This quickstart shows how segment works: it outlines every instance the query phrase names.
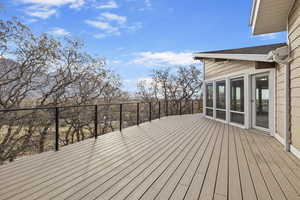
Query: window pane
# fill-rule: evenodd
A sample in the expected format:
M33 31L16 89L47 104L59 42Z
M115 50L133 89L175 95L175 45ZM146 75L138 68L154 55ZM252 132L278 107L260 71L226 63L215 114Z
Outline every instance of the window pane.
M209 107L213 107L213 85L214 84L210 83L208 85L207 83L206 89L206 93L207 91L206 96L207 96L206 99L206 106Z
M255 101L256 105L256 126L262 127L265 128L269 128L269 78L267 74L266 76L258 77L256 77L256 97Z
M244 112L244 79L242 78L237 78L239 79L235 79L231 80L231 110L233 111Z
M221 111L217 110L216 113L216 118L224 120L226 120L226 111Z
M244 125L244 114L235 113L231 113L231 122L239 124Z
M211 109L206 109L206 115L212 117L213 117L213 110Z
M226 82L224 81L220 81L216 83L216 107L220 109L226 109Z

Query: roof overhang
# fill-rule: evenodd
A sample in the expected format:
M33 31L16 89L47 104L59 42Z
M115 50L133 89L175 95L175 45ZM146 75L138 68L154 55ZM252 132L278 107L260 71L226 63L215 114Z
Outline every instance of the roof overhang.
M295 0L253 0L252 13L251 11L250 26L252 27L252 31L253 35L265 34L270 33L285 31L286 31L287 27L287 21L289 12L293 5Z
M251 61L269 62L275 62L271 59L270 59L268 55L262 54L215 54L201 53L198 53L194 54L194 59L219 59L234 60Z

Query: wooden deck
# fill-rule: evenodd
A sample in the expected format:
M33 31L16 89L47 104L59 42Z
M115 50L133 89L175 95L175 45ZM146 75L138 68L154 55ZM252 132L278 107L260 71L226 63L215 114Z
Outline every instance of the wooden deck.
M0 167L0 199L26 200L43 199L102 199L126 199L130 200L141 199L180 200L184 199L191 200L197 199L236 200L282 200L286 199L295 200L300 199L300 161L290 153L285 153L282 146L272 137L249 131L244 130L206 119L199 115L188 115L184 116L173 116L143 124L139 127L133 127L126 129L122 133L116 132L99 137L98 140L91 139L62 148L60 152L49 152L22 158L12 163Z

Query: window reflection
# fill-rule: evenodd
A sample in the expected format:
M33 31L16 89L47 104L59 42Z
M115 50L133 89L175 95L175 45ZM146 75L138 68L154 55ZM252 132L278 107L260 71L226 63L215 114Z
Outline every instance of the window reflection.
M206 107L213 107L213 85L212 83L208 83L206 86L206 93L207 91L206 97L207 95L206 100Z
M231 80L231 110L233 111L244 112L244 79L242 78L237 78L239 79L235 79Z
M216 107L219 109L226 109L226 82L224 81L219 81L217 82L216 83Z
M230 82L230 89L231 93L230 97L231 101L231 111L230 116L231 122L239 124L244 125L245 116L244 115L244 79L242 78L238 78L236 79L232 79Z

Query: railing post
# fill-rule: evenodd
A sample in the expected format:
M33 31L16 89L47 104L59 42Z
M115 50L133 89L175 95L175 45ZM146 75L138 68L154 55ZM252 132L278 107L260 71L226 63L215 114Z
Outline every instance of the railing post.
M55 151L58 151L59 149L59 109L57 106L55 109Z
M137 125L139 125L140 121L140 116L139 114L140 110L139 112L140 108L140 103L137 103Z
M168 100L166 100L165 103L166 109L165 107L166 115L167 117L168 115Z
M182 104L180 100L179 105L179 114L182 115Z
M193 100L191 101L192 105L192 112L191 110L192 113L190 114L194 114L194 101Z
M119 127L121 133L122 130L122 110L123 106L124 105L120 104L120 117L119 118L120 122Z
M149 102L149 119L150 123L152 119L152 104L153 103Z
M94 127L95 125L94 130L94 135L96 140L98 136L98 107L96 104L94 109L96 109L94 111L96 112L94 113L95 115L94 121L95 119L94 123Z
M161 102L159 100L158 104L159 102L159 110L158 117L160 120L161 116Z

